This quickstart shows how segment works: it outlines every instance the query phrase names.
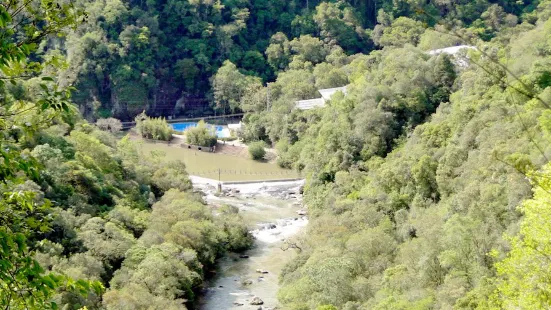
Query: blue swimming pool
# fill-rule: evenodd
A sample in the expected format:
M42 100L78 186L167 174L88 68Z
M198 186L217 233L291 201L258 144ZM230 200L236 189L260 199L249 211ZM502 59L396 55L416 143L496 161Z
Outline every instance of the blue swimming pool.
M215 128L216 134L218 138L225 138L230 137L230 134L229 129L224 126L214 125L207 124L207 125ZM196 127L198 123L194 122L184 122L182 123L177 123L171 124L172 128L177 131L183 132L187 129L191 127Z

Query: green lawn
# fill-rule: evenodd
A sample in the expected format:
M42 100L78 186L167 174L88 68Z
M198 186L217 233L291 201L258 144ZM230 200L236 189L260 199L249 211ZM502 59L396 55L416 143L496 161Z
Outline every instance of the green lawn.
M142 148L145 152L158 151L164 152L166 160L180 160L186 163L188 174L214 179L218 179L218 171L220 168L220 180L225 181L266 180L271 179L280 179L297 178L298 174L294 171L280 168L275 164L259 162L240 157L223 154L208 153L174 146L169 146L162 143L154 143L143 141Z

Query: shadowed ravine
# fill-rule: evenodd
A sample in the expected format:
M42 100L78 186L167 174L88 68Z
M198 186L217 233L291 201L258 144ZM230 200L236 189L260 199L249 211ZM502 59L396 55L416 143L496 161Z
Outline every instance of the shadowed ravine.
M241 214L245 220L255 238L254 247L245 253L238 254L230 253L219 260L216 275L209 283L205 293L201 300L199 308L204 310L225 309L272 309L278 306L276 296L278 288L278 276L285 263L296 255L295 250L282 250L283 240L291 239L305 227L308 221L302 211L302 196L298 193L303 181L294 181L267 183L254 183L225 185L222 195L216 196L216 182L196 177L191 177L195 188L204 192L206 201L212 206L231 205L239 208ZM250 305L256 296L262 300L263 305Z

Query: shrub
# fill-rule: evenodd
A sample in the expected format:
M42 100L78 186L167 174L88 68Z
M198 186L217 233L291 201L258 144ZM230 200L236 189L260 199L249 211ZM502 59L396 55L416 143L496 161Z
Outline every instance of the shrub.
M263 141L255 141L257 142L250 143L248 147L249 153L252 159L255 160L259 160L263 159L266 153L265 148L264 150L265 144Z
M112 133L116 133L121 131L123 126L122 125L121 121L115 118L101 118L96 121L96 125L100 130L104 131L108 131Z
M159 140L168 141L172 140L172 127L168 124L164 118L151 118L144 114L146 113L142 113L135 118L137 131L143 138Z
M210 147L214 146L217 142L217 137L214 128L208 127L205 122L201 120L196 127L189 128L185 131L186 139L189 144L201 146L206 147Z
M247 226L243 224L243 220L237 207L225 205L218 209L219 214L216 218L219 227L223 227L224 233L225 243L227 250L234 252L240 252L250 248L253 244L253 239Z
M225 141L227 142L236 141L238 138L234 136L229 136L231 137L227 137L219 138L219 140Z
M335 306L331 305L322 305L318 306L316 310L338 310Z
M277 142L275 147L277 152L278 157L277 158L277 164L282 168L291 168L292 164L292 160L291 162L290 157L288 154L289 148L289 142L285 138Z
M304 167L304 165L300 159L300 155L304 146L305 141L301 140L296 142L295 144L290 145L286 139L282 139L276 144L276 148L278 156L277 159L277 163L280 167L289 169L302 170Z

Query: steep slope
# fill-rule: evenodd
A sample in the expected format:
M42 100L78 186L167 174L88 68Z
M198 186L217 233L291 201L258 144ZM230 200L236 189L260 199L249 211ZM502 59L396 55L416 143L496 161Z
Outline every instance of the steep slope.
M413 90L418 80L430 80L431 70L417 67L423 63L409 57L408 48L381 52L391 57L367 64L352 82L349 95L335 99L320 113L318 122L310 126L291 148L298 163L310 175L304 198L313 217L307 235L299 241L303 250L297 260L289 265L281 279L284 286L280 292L280 300L291 309L313 309L322 305L333 305L340 309L440 309L488 307L488 298L512 288L496 290L495 283L504 273L502 264L500 274L496 274L496 264L510 250L507 235L517 234L521 214L516 208L531 195L529 180L525 174L547 163L550 153L547 127L551 92L546 65L549 60L549 11L542 8L536 26L522 25L496 37L491 43L479 45L487 54L471 53L471 65L458 73L449 102L437 100L438 109L425 120L416 116L429 115L432 110L420 110L408 96L431 96L431 92ZM376 70L394 66L401 71L388 71L394 82L374 78ZM542 35L545 47L536 52L532 48ZM385 128L393 120L401 131L391 133ZM514 69L509 74L496 61ZM512 58L510 53L523 54L522 59ZM396 103L402 104L403 110L395 110ZM411 83L401 84L400 78L408 79ZM514 73L522 83L512 78Z

